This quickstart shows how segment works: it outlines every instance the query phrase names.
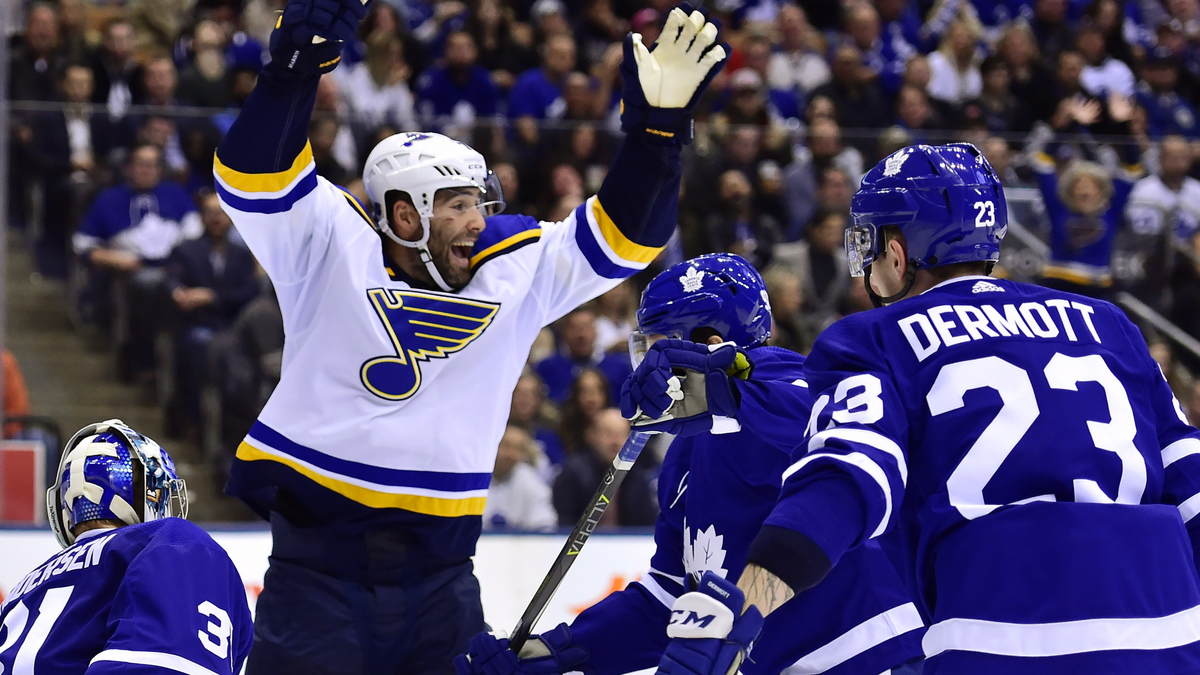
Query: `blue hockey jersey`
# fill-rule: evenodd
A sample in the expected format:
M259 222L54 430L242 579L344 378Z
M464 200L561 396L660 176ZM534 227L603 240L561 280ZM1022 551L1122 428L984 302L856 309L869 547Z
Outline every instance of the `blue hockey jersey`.
M820 336L804 367L815 400L805 443L785 473L784 494L767 524L789 527L811 538L835 562L849 549L890 531L922 605L933 621L924 639L925 675L1014 673L1200 673L1200 586L1193 558L1200 523L1200 435L1187 422L1139 332L1118 308L1105 302L1030 285L975 276L952 279L916 297L841 320Z
M783 349L762 346L751 351L754 368L751 379L737 382L741 396L740 433L677 438L668 449L658 482L661 513L654 532L657 546L648 575L582 613L571 626L575 642L588 648L594 675L614 675L656 666L668 642L666 627L674 599L691 588L707 570L733 580L741 576L751 544L780 493L780 478L800 437L809 412L809 394L802 377L803 356ZM746 675L775 675L788 668L790 675L819 673L876 675L920 655L921 618L896 573L878 546L871 544L858 549L819 585L800 594L766 617L763 631L741 671Z
M13 588L0 610L0 674L74 675L187 673L193 675L237 675L252 644L253 628L244 586L229 556L203 530L183 519L170 518L133 526L84 532L77 542L35 569Z

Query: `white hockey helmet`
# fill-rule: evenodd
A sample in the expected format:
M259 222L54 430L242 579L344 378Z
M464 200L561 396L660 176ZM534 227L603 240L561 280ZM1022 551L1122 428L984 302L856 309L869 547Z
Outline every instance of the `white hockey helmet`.
M376 227L381 233L403 246L418 249L422 261L439 287L447 291L452 290L443 280L434 263L428 248L435 195L438 190L450 188L477 188L480 192L478 207L485 217L501 213L505 204L499 181L487 167L483 156L471 147L443 135L434 133L400 133L388 137L375 146L366 160L363 177L364 187L376 210ZM399 191L406 194L420 217L422 228L419 239L410 241L399 237L390 226L386 195L392 191Z

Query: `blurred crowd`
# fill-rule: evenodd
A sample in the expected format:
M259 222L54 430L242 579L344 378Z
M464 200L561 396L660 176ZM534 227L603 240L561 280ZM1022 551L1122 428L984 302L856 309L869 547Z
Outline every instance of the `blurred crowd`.
M533 529L574 522L628 428L611 406L629 365L625 346L640 288L658 269L704 252L736 251L762 270L771 293L775 345L806 353L821 330L843 315L871 308L861 283L848 277L842 243L852 196L864 172L882 157L913 143L973 142L991 162L1008 190L1012 231L997 273L1111 300L1126 292L1194 338L1200 334L1200 0L719 0L706 9L723 20L733 56L697 108L696 141L687 148L678 233L651 269L546 329L514 394L512 418L498 457L488 523ZM151 382L160 395L171 434L202 439L216 466L223 466L278 379L284 331L274 293L212 193L213 151L255 85L281 0L41 0L15 4L8 22L10 123L8 227L21 233L41 278L66 282L78 326L110 337L122 380ZM504 185L509 211L559 221L599 188L618 144L621 40L632 29L651 42L675 0L373 0L356 42L346 45L342 66L322 78L309 134L318 173L367 201L360 180L362 160L377 141L397 131L438 130L479 148ZM1200 416L1200 389L1191 380L1200 356L1150 329L1147 337L1185 408ZM616 525L650 525L655 514L652 461L629 479L610 518Z

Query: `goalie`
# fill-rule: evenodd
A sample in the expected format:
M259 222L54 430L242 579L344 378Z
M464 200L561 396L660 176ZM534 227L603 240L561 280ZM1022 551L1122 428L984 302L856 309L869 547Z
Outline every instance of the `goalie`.
M635 34L625 39L622 128L627 135L598 194L559 223L501 214L504 198L482 155L465 145L433 133L402 133L381 141L367 157L363 179L371 203L365 205L317 175L306 135L320 75L337 67L343 42L353 37L366 8L357 0L290 0L271 37L269 63L218 151L214 167L221 203L276 287L287 335L281 381L237 452L227 488L271 522L273 550L257 612L248 673L451 673L453 658L485 624L472 565L487 489L513 389L539 329L645 267L665 245L676 224L682 148L692 137L691 110L727 57L717 42L718 27L685 5L670 12L662 38L648 49Z

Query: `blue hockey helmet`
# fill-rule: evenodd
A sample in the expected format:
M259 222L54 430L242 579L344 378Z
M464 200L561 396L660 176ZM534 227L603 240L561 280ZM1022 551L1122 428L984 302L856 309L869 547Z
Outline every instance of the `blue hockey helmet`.
M1000 243L1007 230L1007 209L1002 184L987 160L973 144L956 143L941 146L915 145L898 150L880 162L863 177L860 188L853 198L851 207L852 223L846 232L845 241L851 275L860 278L879 254L882 245L881 228L896 225L904 237L912 270L965 262L995 262L999 260Z
M78 524L94 520L114 520L131 525L173 516L186 517L188 503L185 483L177 474L173 460L157 443L132 429L118 419L87 425L73 436L63 450L55 485L47 490L46 501L49 520L59 542L65 548L74 543L77 535L71 531Z
M650 282L643 293L637 314L639 333L645 336L658 334L689 339L694 329L711 328L723 338L743 348L755 347L764 343L771 334L770 306L765 284L759 272L743 258L731 253L714 253L700 256L673 266L662 272Z

